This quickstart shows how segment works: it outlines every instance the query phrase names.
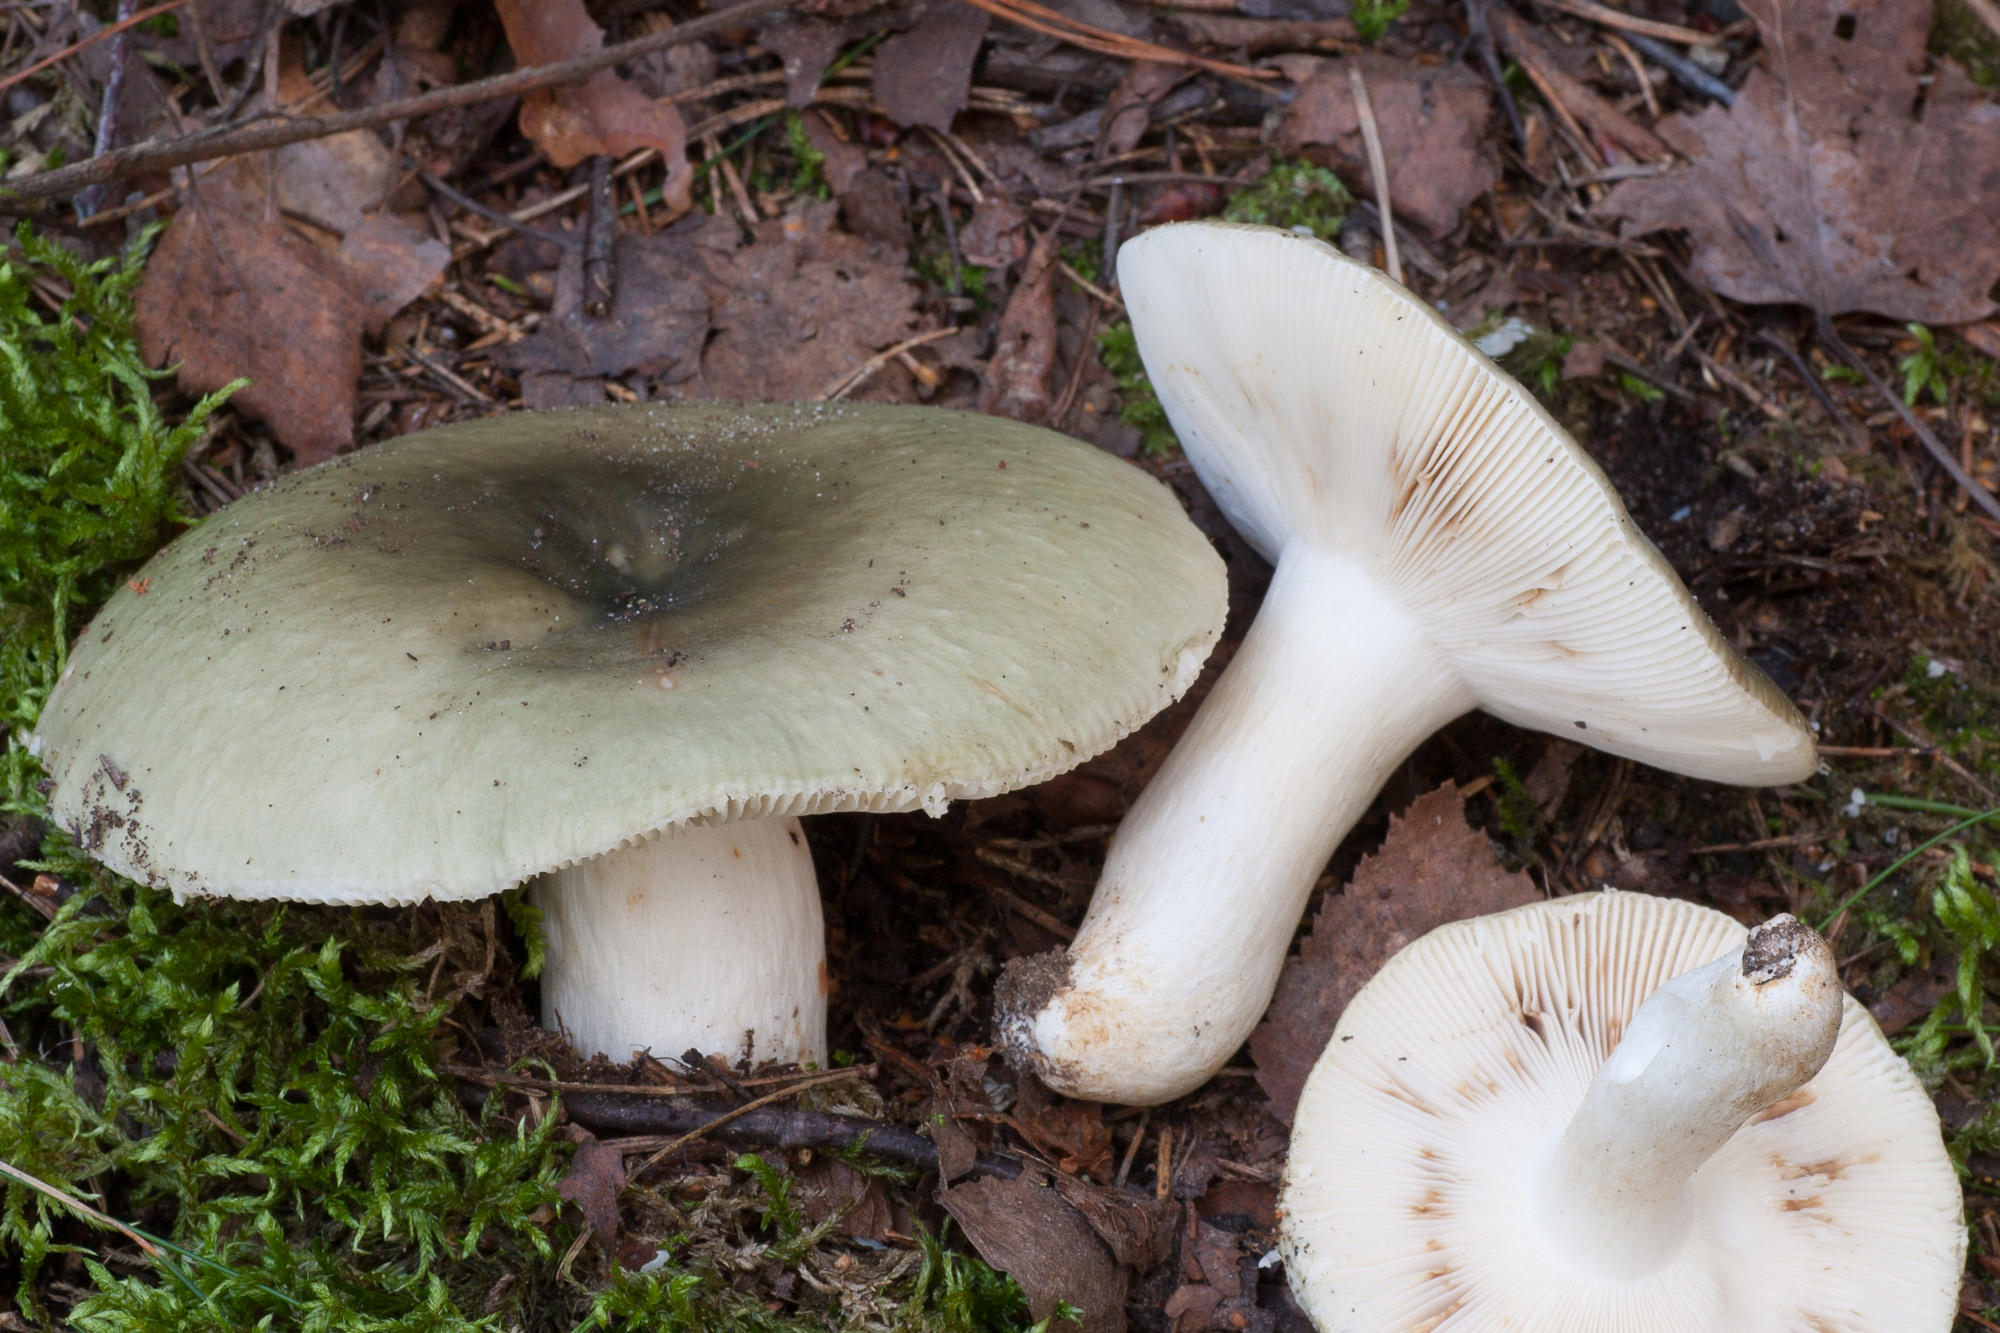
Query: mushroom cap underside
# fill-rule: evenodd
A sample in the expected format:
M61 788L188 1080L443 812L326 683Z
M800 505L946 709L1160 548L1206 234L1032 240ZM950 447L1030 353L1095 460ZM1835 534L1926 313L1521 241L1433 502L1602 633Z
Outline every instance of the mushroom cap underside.
M1397 955L1350 1003L1300 1099L1283 1197L1287 1274L1308 1313L1323 1332L1397 1329L1686 1330L1942 1333L1952 1323L1965 1247L1959 1188L1928 1096L1862 1007L1846 997L1839 1041L1821 1072L1796 1092L1754 1116L1691 1178L1688 1193L1697 1217L1684 1247L1664 1269L1626 1282L1587 1272L1542 1238L1529 1203L1531 1173L1553 1148L1635 1010L1665 980L1741 948L1746 930L1718 912L1679 900L1609 892L1561 899L1441 927Z
M1195 468L1233 524L1274 561L1295 541L1356 562L1414 617L1470 684L1482 707L1502 718L1693 776L1755 785L1801 780L1818 765L1810 731L1784 694L1722 637L1630 516L1598 466L1528 392L1402 286L1317 240L1272 228L1187 222L1153 229L1120 248L1121 284L1150 379Z
M38 728L55 818L114 870L181 893L383 903L482 896L681 823L828 811L929 809L1043 780L1106 748L1186 689L1219 633L1224 611L1223 566L1165 488L1130 465L1064 436L991 417L918 408L700 405L510 415L400 438L292 476L225 509L162 551L82 635Z

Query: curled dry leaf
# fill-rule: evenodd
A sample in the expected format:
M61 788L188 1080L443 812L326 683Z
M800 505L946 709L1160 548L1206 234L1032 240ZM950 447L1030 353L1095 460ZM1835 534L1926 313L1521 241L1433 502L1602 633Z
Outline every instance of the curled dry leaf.
M1051 405L1048 384L1057 349L1057 313L1055 304L1058 228L1050 227L1034 244L1021 277L1002 314L996 336L996 348L988 366L980 411L1038 424L1045 419Z
M1745 0L1767 53L1731 106L1662 119L1658 130L1692 165L1660 177L1622 182L1599 206L1602 212L1629 220L1628 235L1677 226L1689 233L1695 277L1720 294L1750 303L1796 302L1827 315L1864 310L1903 320L1950 325L1980 319L1996 310L1989 294L2000 269L2000 108L1949 59L1929 64L1925 50L1932 6L1917 0Z
M520 110L520 128L556 166L565 168L598 154L622 155L647 146L659 150L669 170L662 196L671 216L689 210L693 172L685 153L685 124L673 104L653 100L613 71L605 69L583 82L527 93ZM495 0L516 60L523 66L549 64L601 49L605 32L589 17L582 0Z
M1432 929L1455 920L1501 911L1541 899L1540 893L1526 875L1501 869L1484 834L1470 828L1464 817L1464 799L1452 783L1415 800L1401 819L1391 816L1389 833L1380 851L1362 861L1344 893L1327 896L1297 957L1288 960L1266 1017L1249 1044L1274 1117L1289 1124L1308 1073L1318 1059L1347 1003L1394 953Z
M1390 191L1397 219L1409 217L1437 236L1453 230L1466 206L1494 185L1499 175L1484 128L1492 102L1483 82L1457 65L1433 68L1386 56L1367 55L1349 58L1360 62L1389 167ZM1280 130L1280 143L1289 148L1324 146L1351 181L1359 182L1363 195L1372 195L1373 188L1346 60L1324 61L1302 84Z

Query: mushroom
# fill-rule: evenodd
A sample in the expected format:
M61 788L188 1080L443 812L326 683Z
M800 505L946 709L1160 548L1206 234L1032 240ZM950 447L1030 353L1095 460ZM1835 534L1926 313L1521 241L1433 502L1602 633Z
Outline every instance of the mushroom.
M1749 931L1719 912L1683 901L1610 891L1550 901L1440 927L1398 953L1349 1003L1300 1098L1282 1192L1280 1250L1293 1291L1318 1329L1763 1330L1949 1330L1955 1314L1965 1246L1959 1186L1930 1098L1860 1004L1845 997L1826 941L1787 914Z
M1817 768L1812 733L1783 694L1724 640L1628 514L1600 470L1532 396L1400 285L1311 238L1269 228L1195 222L1155 228L1120 248L1120 284L1149 376L1194 468L1232 524L1277 568L1256 621L1185 734L1118 829L1087 916L1068 951L1015 962L996 1000L1001 1044L1060 1092L1123 1104L1163 1102L1201 1085L1241 1046L1267 1004L1310 890L1334 849L1397 765L1430 734L1470 708L1691 776L1750 785L1798 781Z
M918 408L654 406L498 417L400 438L295 475L230 506L159 554L84 633L38 725L53 817L103 864L173 893L359 904L478 898L530 881L546 913L545 1015L589 1053L716 1051L763 1060L825 1060L825 971L819 900L800 814L928 809L1041 781L1101 751L1185 691L1219 632L1225 604L1221 563L1166 489L1131 466L1074 440L996 418Z

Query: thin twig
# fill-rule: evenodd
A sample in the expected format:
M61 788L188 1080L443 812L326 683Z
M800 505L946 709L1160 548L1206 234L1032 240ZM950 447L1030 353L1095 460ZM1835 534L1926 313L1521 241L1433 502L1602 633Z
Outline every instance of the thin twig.
M480 203L470 196L459 191L428 171L419 169L416 176L430 189L452 203L476 215L497 223L523 235L568 249L583 249L584 241L574 235L548 231L530 226L502 211Z
M1636 52L1629 43L1615 33L1605 33L1604 39L1625 61L1633 73L1651 120L1657 121L1662 113L1643 63Z
M960 331L954 326L921 333L873 356L829 385L814 401L839 401L892 359L917 347L954 335Z
M120 34L156 16L185 6L192 0L168 0L119 20L12 75L0 79L0 94L29 78L103 40ZM80 181L76 184L92 184L96 181ZM60 189L48 193L62 193Z
M1051 914L1016 894L997 885L989 884L986 890L1005 907L1051 933L1065 942L1073 941L1076 931Z
M159 1260L163 1258L160 1250L148 1239L125 1224L85 1203L66 1192L45 1182L5 1161L0 1159L0 1172L89 1218L120 1233L135 1243L152 1259Z
M1818 317L1819 337L1867 379L1917 437L1945 473L1995 520L2000 522L2000 499L1973 479L1956 457L1894 391L1879 378L1863 358L1840 338L1830 319L1821 313Z
M1687 27L1639 18L1588 0L1540 0L1549 7L1607 27L1693 46L1716 46L1724 40L1720 34L1705 33Z
M965 0L972 5L1005 20L1060 39L1081 48L1129 60L1142 60L1203 70L1257 84L1282 77L1276 69L1259 69L1201 57L1127 36L1077 20L1029 0Z
M1381 221L1380 233L1383 241L1387 273L1396 283L1403 283L1403 273L1398 250L1386 162L1378 127L1365 81L1358 61L1349 61L1348 66L1350 88L1360 125L1374 182L1377 207Z
M859 1070L850 1067L797 1083L744 1104L671 1141L654 1153L634 1171L628 1174L628 1179L635 1177L651 1167L672 1152L712 1131L752 1111L805 1090L826 1084L856 1077Z
M109 72L102 93L99 117L94 136L93 155L101 155L111 149L119 128L119 105L122 99L130 60L131 38L129 29L118 33L112 44ZM82 190L72 203L78 219L86 218L101 208L108 193L108 186L100 184ZM136 11L137 0L118 0L118 18L121 23L131 20Z
M26 201L72 193L86 186L216 158L269 149L358 129L368 129L453 108L487 102L578 80L651 53L701 40L788 5L792 0L743 0L739 4L661 31L559 62L540 65L326 117L289 119L269 118L240 126L221 126L164 140L156 140L10 182L6 189L17 200ZM140 21L186 0L168 0L168 4L140 12Z
M1634 33L1627 38L1631 45L1689 89L1707 96L1727 107L1733 106L1737 93L1727 84L1659 42L1642 34Z

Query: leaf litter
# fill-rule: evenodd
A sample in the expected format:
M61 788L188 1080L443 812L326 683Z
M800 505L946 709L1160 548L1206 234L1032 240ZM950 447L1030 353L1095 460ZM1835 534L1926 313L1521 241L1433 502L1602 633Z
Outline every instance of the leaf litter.
M1643 60L1646 91L1605 29L1489 5L1495 44L1528 75L1493 83L1457 5L1417 3L1369 49L1351 21L1265 0L1200 14L1079 0L1056 7L1070 21L1283 74L1251 81L1076 48L994 14L817 0L528 99L476 102L382 129L245 157L152 204L173 214L145 292L145 346L193 386L245 371L270 384L179 439L196 512L326 451L504 407L624 398L856 396L1008 411L1094 441L1160 476L1230 559L1232 637L1249 621L1269 570L1243 547L1176 451L1116 302L1115 248L1141 226L1213 214L1305 229L1360 256L1380 239L1346 66L1363 68L1385 141L1413 290L1463 322L1524 329L1509 362L1573 425L1732 639L1820 719L1828 743L1890 751L1903 741L1871 712L1922 724L1977 774L2000 714L1902 671L1919 642L1992 675L1989 544L1864 391L1834 376L1807 395L1762 338L1780 335L1817 377L1825 349L1698 290L1705 236L1604 231L1591 196L1695 176L1656 173L1676 127L1726 116ZM369 1179L453 1222L484 1186L515 1188L488 1231L447 1232L433 1256L370 1231L365 1261L332 1215L280 1221L336 1239L307 1263L390 1307L441 1274L453 1329L485 1315L525 1327L921 1327L947 1333L1017 1333L1072 1304L1091 1327L1304 1333L1278 1272L1256 1265L1274 1242L1287 1101L1349 996L1402 938L1538 889L1495 864L1492 839L1557 892L1616 885L1695 896L1747 920L1854 892L1901 855L1923 814L1831 816L1855 781L1967 800L1929 753L1834 759L1838 777L1756 797L1645 773L1473 717L1414 759L1328 868L1329 892L1246 1059L1181 1104L1141 1110L1066 1101L1001 1065L978 1043L996 964L1049 948L1082 912L1106 834L1158 764L1235 640L1188 699L1101 759L1038 789L929 819L815 820L808 826L828 898L836 1058L874 1051L872 1073L774 1107L790 1135L837 1115L871 1126L879 1151L713 1133L641 1171L662 1139L605 1127L591 1107L659 1105L641 1092L568 1093L484 1078L665 1090L717 1115L736 1102L718 1079L656 1061L582 1062L536 1024L512 958L534 958L533 909L517 903L483 945L477 915L431 915L331 1001L276 981L229 1021L327 1022L332 1044L283 1051L312 1097L415 1097L451 1152L498 1165L411 1183L388 1139L363 1138ZM267 51L292 116L453 86L530 59L672 30L698 9L551 5L538 38L481 0L379 13L335 3L300 21L249 0L200 0L180 32L138 38L190 77L158 88L199 125L239 79L259 108ZM56 1110L89 1127L87 1153L32 1158L55 1179L108 1181L107 1207L237 1266L217 1290L244 1324L289 1309L288 1246L212 1226L219 1196L131 1158L127 1122L108 1117L131 1077L106 1060L132 992L70 956L155 912L173 935L234 909L175 907L111 884L87 929L38 955L91 1002L81 1023L25 972L5 1014L24 1054L8 1086L72 1079L87 1095L31 1108L0 1092L0 1137ZM1976 900L1995 856L1976 842L1964 871L1920 863L1835 930L1855 988L1949 1092L1964 1143L2000 1148L1976 1046L1941 1027L1989 942L1927 905L1933 878ZM1973 474L2000 479L2000 404L1978 330L1913 332L1860 320L1842 326L1883 367L1921 354ZM195 1162L234 1155L279 1182L302 1178L263 1154L278 1115L187 1065L181 1092L217 1114L173 1127ZM65 852L24 870L38 827L0 826L0 869L27 891L0 904L1 947L18 957L92 872ZM427 975L426 931L449 938L449 1023L388 1042L355 1019ZM135 1253L117 1275L47 1262L33 1289L56 1310L88 1288L115 1302L180 1300ZM1894 99L1927 88L1925 108L1981 105L1944 73L1985 48L1958 40L1928 68L1867 71ZM1778 44L1704 32L1741 109ZM17 135L24 164L91 152L69 115L31 114ZM292 938L383 938L342 915L298 908ZM588 237L609 233L607 313L584 309ZM269 964L255 935L226 955L247 988ZM1680 391L1660 404L1627 386L1634 365ZM1700 9L1657 0L1655 17L1702 25ZM97 1243L56 1209L50 1236ZM120 132L173 135L179 123L154 116ZM614 193L593 204L587 178L608 167ZM196 21L224 78L212 97ZM203 255L204 212L228 237ZM446 1076L407 1077L419 1050Z
M1642 235L1664 227L1686 228L1693 243L1693 270L1707 286L1733 299L1753 303L1793 302L1830 315L1864 310L1902 320L1951 325L1982 319L1997 309L1989 291L2000 276L2000 108L1954 61L1941 61L1928 70L1924 52L1932 6L1918 3L1853 6L1821 0L1749 0L1768 58L1750 73L1733 105L1666 117L1658 130L1692 165L1658 178L1621 182L1600 207L1606 215L1627 219L1627 234Z

